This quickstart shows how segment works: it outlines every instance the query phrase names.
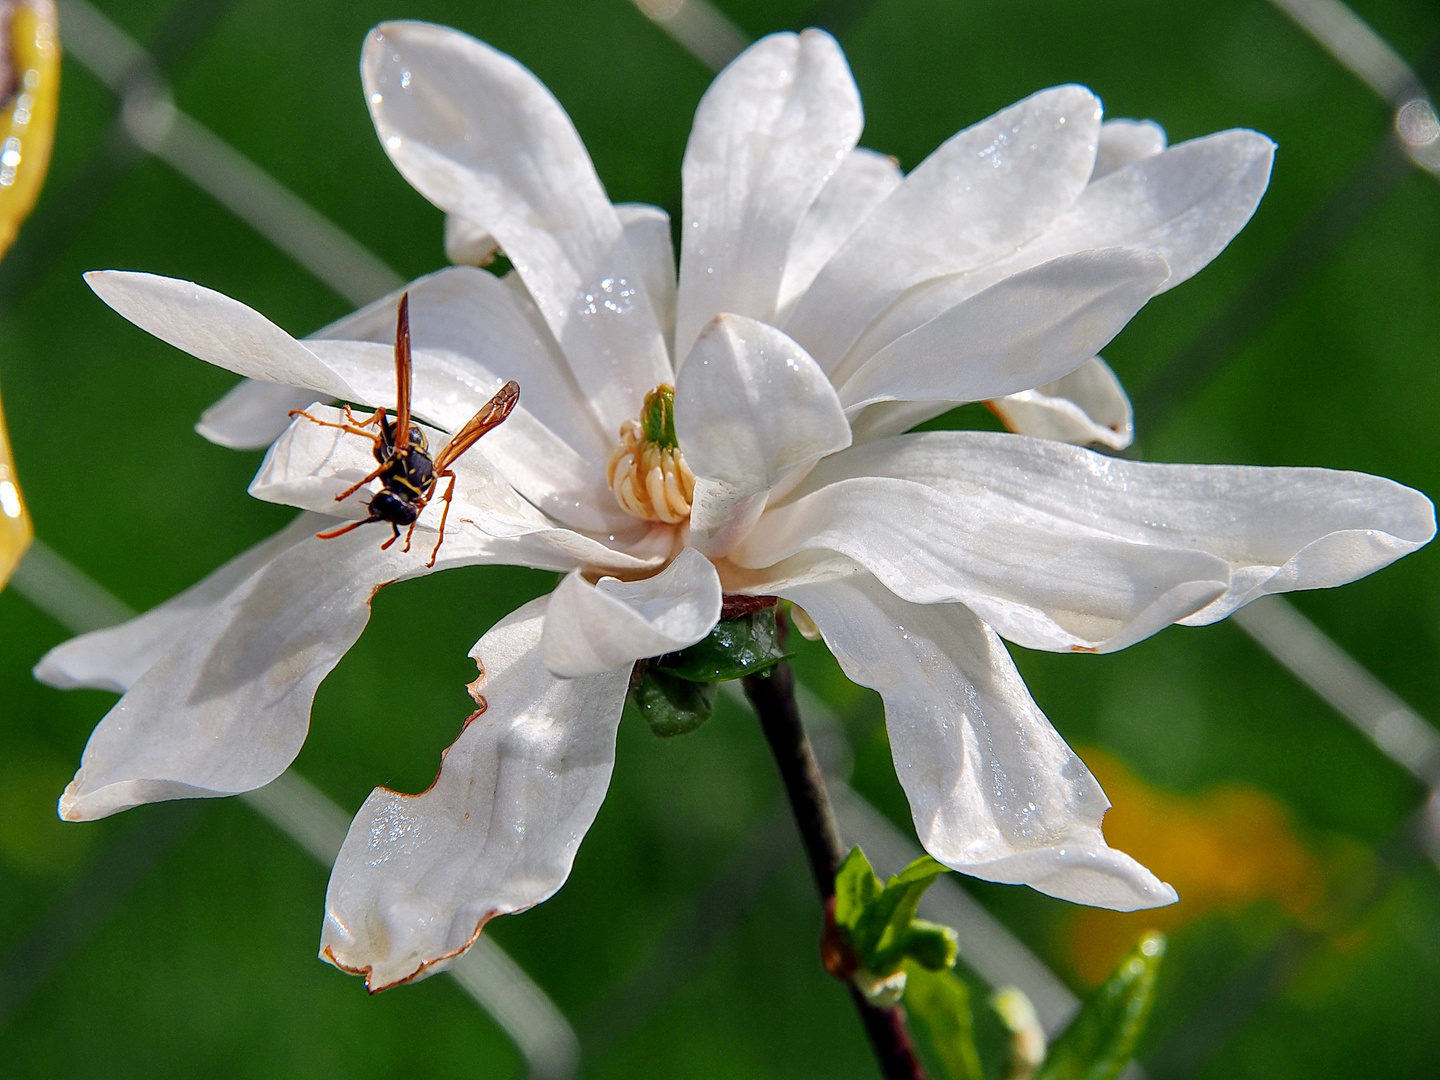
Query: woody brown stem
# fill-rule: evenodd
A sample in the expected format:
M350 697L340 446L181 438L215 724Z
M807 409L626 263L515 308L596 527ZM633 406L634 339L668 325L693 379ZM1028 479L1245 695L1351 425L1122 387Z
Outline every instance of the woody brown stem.
M789 665L782 662L764 674L743 679L744 690L754 707L780 773L824 909L829 913L833 908L836 874L844 857L838 829L818 764L802 725L794 693L794 677ZM904 1010L899 1006L883 1009L872 1006L851 983L849 991L886 1080L925 1080L925 1074L908 1031ZM827 941L834 931L827 916Z

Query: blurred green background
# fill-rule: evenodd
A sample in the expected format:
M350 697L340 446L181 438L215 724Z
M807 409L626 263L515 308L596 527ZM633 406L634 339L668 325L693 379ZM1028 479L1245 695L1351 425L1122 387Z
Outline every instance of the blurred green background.
M1175 142L1231 126L1256 127L1280 145L1271 189L1249 229L1204 273L1151 303L1105 354L1137 399L1141 457L1361 469L1440 493L1440 183L1375 155L1391 123L1387 107L1263 0L843 0L718 0L750 36L817 22L838 32L868 110L864 142L912 167L952 132L1045 85L1081 81L1104 97L1108 116L1154 117ZM1440 1076L1440 875L1400 837L1425 792L1232 625L1170 630L1113 657L1016 654L1036 699L1100 775L1114 803L1108 835L1181 889L1181 904L1143 918L1086 912L1020 888L964 883L1078 990L1093 984L1139 929L1159 924L1175 942L1143 1057L1155 1077ZM11 590L0 595L0 971L51 964L41 985L0 1018L0 1076L253 1077L518 1076L524 1065L504 1034L447 978L377 996L315 958L327 872L241 802L221 800L148 807L95 824L61 825L53 804L112 695L44 689L28 669L67 633ZM41 202L0 274L0 376L19 470L41 539L137 609L158 603L286 522L288 513L244 493L261 454L224 451L193 434L194 419L235 380L152 339L107 310L80 281L83 270L118 266L193 279L245 301L297 335L311 332L350 307L205 194L118 135L114 95L67 57L54 165ZM631 981L732 860L746 861L781 795L756 724L735 706L694 735L664 743L627 717L612 790L563 890L544 906L486 929L545 987L582 1033L585 1077L874 1077L875 1069L844 992L817 965L818 911L798 848L702 940L684 941L670 979ZM516 56L549 85L574 118L613 200L654 202L679 215L679 166L692 112L711 75L626 0L410 0L105 0L97 5L167 65L177 103L410 278L442 265L441 216L391 169L369 125L356 70L362 34L382 18L413 17L455 25ZM365 636L322 687L298 770L350 811L377 784L423 789L468 711L469 646L500 616L553 584L546 573L478 567L385 590ZM1440 549L1430 548L1353 587L1297 597L1298 606L1425 716L1440 716ZM853 785L909 830L875 696L848 685L822 648L804 648L799 673L841 714L855 751ZM1432 0L1356 0L1355 9L1417 65L1440 33ZM396 635L411 641L413 675L399 679L385 657ZM984 423L966 410L946 422Z

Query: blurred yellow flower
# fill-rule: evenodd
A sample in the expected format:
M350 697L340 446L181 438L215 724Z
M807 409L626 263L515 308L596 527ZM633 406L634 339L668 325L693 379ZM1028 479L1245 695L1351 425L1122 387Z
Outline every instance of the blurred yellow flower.
M1081 753L1115 805L1105 816L1106 836L1175 886L1181 901L1170 907L1130 914L1085 908L1075 909L1066 927L1065 951L1074 974L1088 984L1099 984L1140 932L1152 926L1168 934L1211 913L1234 914L1262 901L1273 903L1286 918L1307 926L1317 926L1325 919L1332 862L1351 853L1337 849L1322 857L1296 833L1288 811L1276 798L1258 789L1236 784L1217 787L1192 795L1173 793L1143 782L1114 757L1091 747Z
M20 3L0 4L0 38L5 46L0 62L0 256L7 249L36 200L48 166L54 135L58 98L60 58L56 12L53 0L26 0ZM7 581L34 533L19 492L8 435L0 412L0 587Z
M2 414L0 414L0 586L6 581L32 538L32 529L15 480L14 467Z

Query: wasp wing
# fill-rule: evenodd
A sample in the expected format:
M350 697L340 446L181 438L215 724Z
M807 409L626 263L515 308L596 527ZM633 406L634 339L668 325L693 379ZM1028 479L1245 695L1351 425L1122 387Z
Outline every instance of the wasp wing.
M405 451L410 445L412 378L412 365L410 331L408 311L408 292L400 297L397 319L395 349L396 381L396 416L394 430L394 446L397 451Z
M449 441L434 460L434 466L437 474L442 472L484 435L504 421L518 402L520 391L518 382L511 380L504 385Z

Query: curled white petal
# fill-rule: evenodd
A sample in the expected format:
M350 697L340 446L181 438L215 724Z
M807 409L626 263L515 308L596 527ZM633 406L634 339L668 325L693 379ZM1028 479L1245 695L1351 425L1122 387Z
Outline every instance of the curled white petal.
M1386 479L1355 472L1308 468L1176 465L1127 461L1056 442L1007 434L971 431L922 433L870 443L825 460L806 480L806 490L838 482L840 477L863 477L867 485L886 477L915 483L976 508L994 504L998 516L1032 520L1059 544L1069 535L1079 550L1088 536L1109 536L1126 544L1209 556L1227 563L1227 587L1202 608L1175 617L1190 624L1212 622L1265 593L1335 586L1353 581L1428 543L1435 533L1434 507L1423 494ZM1002 625L982 610L986 618L1009 636Z
M1070 374L1112 339L1169 277L1169 266L1159 254L1141 249L1112 248L1064 256L1016 274L967 299L887 345L854 368L844 363L831 374L840 384L840 397L851 412L881 400L979 401L1028 390Z
M1117 451L1128 447L1133 440L1133 413L1129 399L1114 372L1097 355L1063 378L1036 388L989 402L990 407L1012 432L1079 445L1100 445Z
M1164 151L1167 146L1167 135L1159 124L1151 120L1111 119L1105 121L1101 127L1094 169L1089 182L1094 183L1120 168Z
M41 682L61 689L90 688L124 693L222 599L246 579L273 560L276 555L325 527L328 519L314 514L302 514L286 528L233 558L193 586L143 614L118 625L77 636L50 650L35 666L34 675Z
M849 445L851 434L841 403L825 374L801 347L771 326L736 315L717 315L698 340L676 383L676 429L687 464L697 477L691 520L692 542L710 555L722 555L739 541L765 508L765 494L800 467Z
M444 248L447 260L456 265L483 266L494 260L499 248L499 244L485 227L456 214L446 214L444 228Z
M1255 131L1231 130L1191 140L1133 161L1087 187L1070 210L1028 248L986 270L985 276L1008 273L1069 251L1112 245L1142 246L1161 252L1173 270L1163 287L1168 290L1186 280L1217 256L1249 221L1268 185L1276 144Z
M1096 781L1035 704L999 638L962 604L919 606L903 602L866 573L782 590L812 617L849 678L882 693L895 769L910 802L918 838L932 856L954 869L990 880L1024 884L1069 901L1125 910L1154 907L1174 902L1177 894L1137 862L1106 845L1099 824L1109 804Z
M1167 291L1191 276L1223 250L1253 214L1268 183L1275 143L1253 131L1229 131L1180 144L1121 168L1084 189L1071 207L1020 249L961 272L931 277L895 300L866 328L846 361L854 364L970 297L1018 273L1065 255L1109 247L1134 247L1158 252L1170 266L1171 274L1159 287Z
M859 95L840 48L828 33L812 29L800 34L776 33L752 45L723 70L706 92L697 110L682 169L686 225L683 229L676 343L677 357L683 358L708 321L722 310L769 322L774 319L791 241L802 218L848 151L854 147L863 125Z
M490 918L527 909L549 897L568 877L579 843L592 823L607 790L613 766L616 733L628 683L628 670L570 679L551 676L539 658L547 597L522 607L492 628L471 651L483 673L472 689L483 703L445 755L435 784L416 796L377 787L358 813L333 868L327 893L321 955L344 970L364 974L372 992L438 971L470 947Z
M77 774L60 799L60 813L66 820L92 820L144 803L179 798L235 794L265 785L288 767L304 742L314 690L364 630L374 593L390 581L425 572L423 553L381 552L374 536L358 532L331 541L308 538L283 550L215 603L139 676L91 734Z
M1027 647L1051 650L1115 651L1195 613L1225 593L1231 579L1228 563L1206 552L1126 538L1072 522L1061 512L1032 506L981 483L946 489L913 480L867 475L835 480L838 470L871 448L898 441L893 439L858 447L819 463L791 503L770 509L729 559L739 566L760 570L804 553L835 552L859 563L901 597L917 604L963 602L1010 640Z
M488 231L511 260L564 353L565 359L606 432L618 430L647 391L670 376L670 362L640 271L618 217L567 114L541 82L515 60L463 33L426 23L392 21L369 32L362 54L362 77L376 130L393 163L432 203Z
M196 283L149 274L123 271L93 271L84 275L87 283L105 303L139 327L202 360L250 378L297 387L338 398L354 399L354 391L341 377L293 337L248 306Z
M284 431L290 421L289 413L310 403L315 397L314 390L245 378L206 410L196 424L196 432L214 444L237 450L259 449L267 446Z
M1092 172L1100 118L1100 102L1084 87L1063 86L1038 93L953 136L921 163L849 237L799 300L782 328L809 350L827 372L844 355L865 327L910 287L929 279L982 265L1036 236L1073 205Z
M811 284L821 269L860 225L901 183L903 176L895 159L868 149L857 147L847 154L802 218L790 243L778 300L780 319L784 319L793 303Z
M693 548L686 548L661 573L632 582L604 576L593 586L577 571L567 576L553 594L545 621L541 652L546 667L557 677L571 678L621 670L627 672L636 660L682 649L706 637L719 618L722 602L720 579L712 563Z
M615 205L615 209L637 264L658 324L672 354L676 317L677 273L669 213L661 208L646 204L627 203Z

